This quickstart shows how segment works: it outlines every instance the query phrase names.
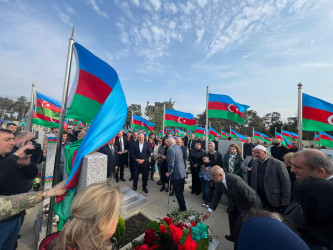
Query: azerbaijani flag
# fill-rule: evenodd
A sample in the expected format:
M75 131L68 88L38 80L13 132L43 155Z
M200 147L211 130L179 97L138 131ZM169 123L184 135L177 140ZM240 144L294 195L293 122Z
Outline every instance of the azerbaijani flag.
M185 131L179 130L181 129L176 128L176 132L177 136L182 136L184 132Z
M61 103L58 101L52 98L38 92L36 92L36 97L35 110L36 114L41 114L47 117L54 118L57 120L59 120L61 111Z
M228 139L229 136L230 138L230 135L222 130L221 133L221 137L224 139Z
M50 127L58 127L59 125L59 120L49 117L46 116L42 114L37 114L33 109L33 124L41 126ZM35 110L35 107L34 108Z
M163 136L163 131L161 130L158 134L158 135L161 139Z
M321 133L320 131L320 142L321 146L325 146L331 148L333 148L333 136L330 135L322 131Z
M155 126L155 124L151 122L149 122L145 119L139 116L135 115L133 115L133 119L132 124L133 124L133 128L140 129L144 129L148 128L149 130L153 131L153 130Z
M244 113L249 107L249 106L237 103L230 96L224 95L213 94L209 93L208 102L208 117L211 118L220 118L234 121L240 124L245 122L245 119L242 118Z
M66 118L65 117L64 126L64 130L68 130L67 129L69 125L68 119Z
M5 119L1 118L0 121L0 125L2 125L5 121Z
M320 143L320 137L317 133L315 136L315 143L318 144Z
M298 134L291 132L283 130L280 132L282 132L282 136L286 137L286 139L294 141L294 140L298 140Z
M105 62L97 57L81 45L75 42L73 46L74 53L76 60L77 70L71 91L68 97L67 108L69 108L67 112L66 117L89 123L93 123L92 122L106 100L115 87L118 82L113 80L118 78L116 71Z
M191 130L187 129L186 132L187 135L191 136L193 133Z
M246 143L246 137L238 133L232 129L230 129L231 137L236 138L237 138L244 143Z
M205 136L206 138L206 130L205 129L198 126L197 125L195 132L195 137L200 137Z
M112 87L112 90L101 105L85 137L81 141L77 141L67 146L75 147L79 147L72 151L77 152L74 160L66 158L69 162L73 162L70 173L64 188L72 190L77 185L84 156L88 155L105 144L111 139L115 137L123 127L125 123L127 115L127 105L126 100L120 81L116 72L113 68L79 45L79 48L83 49L84 53L79 56L79 60L84 62L85 75L89 72L89 79L94 79L95 84L104 84ZM70 206L72 199L72 193L70 190L64 197L64 202ZM93 112L97 106L90 110L85 110L84 105L81 109L85 112ZM87 97L81 97L77 100L85 101ZM82 64L77 64L81 72L82 69ZM73 153L66 156L69 157L73 157ZM93 104L91 100L88 100L88 103ZM74 45L78 48L78 43Z
M272 142L270 138L265 134L255 131L253 131L253 136L254 138L262 140L267 143L271 143Z
M195 130L196 128L197 121L194 118L193 114L189 113L187 113L175 110L167 109L165 109L164 125L166 126L173 127L180 127L192 130Z
M282 135L281 133L277 132L276 133L275 139L276 137L276 139L280 139L281 140L281 144L284 146L289 147L287 148L292 148L292 146L290 142L283 136Z
M209 138L210 140L214 140L214 137L219 137L219 134L211 127L210 126L209 133Z
M333 131L333 104L307 94L303 93L303 99L302 114L303 118L302 129L306 131Z
M175 134L173 130L170 128L166 129L167 134L168 133L172 133L173 136Z

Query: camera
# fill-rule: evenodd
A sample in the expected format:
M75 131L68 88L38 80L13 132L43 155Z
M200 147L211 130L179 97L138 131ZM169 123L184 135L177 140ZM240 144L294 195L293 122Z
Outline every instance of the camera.
M28 155L32 154L32 155L36 154L40 154L41 150L42 152L41 148L41 144L37 143L34 139L31 140L26 142L25 144L26 146L28 142L32 142L31 143L34 147L34 149L27 149L25 150L25 154Z

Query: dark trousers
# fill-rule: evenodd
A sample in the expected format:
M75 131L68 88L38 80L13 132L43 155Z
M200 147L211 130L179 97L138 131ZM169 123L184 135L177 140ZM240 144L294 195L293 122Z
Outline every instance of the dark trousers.
M148 167L149 169L148 163L147 165L145 161L143 164L137 164L137 162L134 166L133 186L135 188L137 188L138 178L139 176L139 172L143 173L142 174L142 186L143 188L147 186L148 174Z
M228 211L227 209L228 214L229 224L230 236L234 239L236 240L237 238L237 222L240 215L239 211L236 209L231 210L233 211Z
M197 193L199 194L201 191L201 185L199 175L200 174L196 171L191 170L192 178L192 192Z
M124 172L125 158L126 158L124 154L120 155L117 156L119 156L118 161L118 170L116 174L116 178L118 179L119 175L120 172L120 179L123 179L124 177Z
M150 174L151 178L153 178L155 170L155 163L156 163L155 159L151 159L150 166Z
M134 163L132 157L130 157L129 161L129 165L131 176L130 178L133 179L134 177Z
M173 188L175 195L177 199L180 211L185 211L187 210L186 207L183 193L184 191L185 178L177 180L172 180Z

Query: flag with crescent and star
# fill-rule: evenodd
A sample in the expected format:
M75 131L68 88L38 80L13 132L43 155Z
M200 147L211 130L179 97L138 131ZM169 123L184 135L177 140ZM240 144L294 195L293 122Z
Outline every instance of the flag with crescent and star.
M284 130L281 131L283 136L286 137L287 140L292 140L290 141L298 140L298 134L294 133L295 132L291 132Z
M167 109L165 109L164 125L170 127L181 127L186 129L195 130L196 128L197 121L194 118L193 114L189 113L187 113L175 110Z
M272 142L271 140L266 134L255 131L253 131L253 136L254 138L262 140L267 143L271 143Z
M238 133L232 129L230 129L231 137L236 138L237 138L244 143L246 143L246 138L245 136Z
M222 137L218 134L216 130L213 129L213 127L210 127L209 132L209 138L210 140L214 140L214 137L218 137L218 139L222 139Z
M333 131L333 104L307 94L303 93L302 120L303 118L302 126L302 130L309 131Z
M245 119L243 117L244 113L249 107L249 106L237 103L229 96L209 93L208 102L208 117L211 118L220 118L234 121L240 124L245 122Z
M154 131L153 130L155 126L155 124L146 120L145 118L135 115L133 115L133 119L132 124L133 124L133 128L138 129L144 129L148 128L150 131Z
M206 138L206 129L205 129L201 127L197 126L196 130L195 131L195 137L200 137L205 136Z
M61 109L61 103L58 101L52 98L40 93L41 92L36 92L36 100L35 107L36 107L35 111L37 114L41 114L45 116L59 120Z
M59 120L57 119L46 116L43 114L39 114L35 112L35 107L33 107L33 121L32 123L36 125L47 127L58 127L59 125Z

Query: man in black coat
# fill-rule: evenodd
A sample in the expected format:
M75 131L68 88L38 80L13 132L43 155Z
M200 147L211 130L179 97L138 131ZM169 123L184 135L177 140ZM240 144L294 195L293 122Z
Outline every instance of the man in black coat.
M193 134L192 133L191 138L188 143L187 145L189 150L190 151L195 148L195 144L197 140L195 139L195 135Z
M138 132L133 132L129 142L129 164L131 176L129 180L130 181L132 181L134 176L134 164L132 156L133 152L132 151L134 147L134 144L137 143L138 139Z
M215 210L218 205L223 193L228 197L228 207L227 211L229 219L229 223L230 235L226 235L225 237L227 240L235 242L237 240L237 236L239 229L236 225L238 224L237 220L242 213L247 212L252 208L257 209L261 209L262 207L261 202L259 197L253 189L245 183L245 181L240 177L236 175L232 174L226 174L220 166L214 166L211 170L211 174L212 178L216 185L211 203L209 208L207 212L202 216L203 221L209 218L210 214Z
M137 186L139 173L140 170L142 173L142 183L143 191L148 194L147 185L148 176L149 162L149 158L151 154L151 151L148 142L144 141L144 134L140 134L138 138L140 140L133 145L132 153L132 157L134 165L133 188L133 190L137 190Z
M124 178L124 168L125 164L127 167L128 163L128 150L129 144L126 138L126 137L123 136L123 131L119 131L118 136L117 135L115 144L118 148L118 164L119 170L116 174L116 180L118 180L118 178L122 181L126 181ZM119 173L120 171L120 179L119 177Z
M288 153L288 149L285 147L281 145L281 140L279 139L275 139L273 148L272 146L271 149L271 153L272 157L281 161L284 162L283 157L284 155Z
M243 146L243 158L245 159L250 156L252 156L252 149L256 146L252 143L251 138L252 137L248 137L246 138L246 142Z
M119 159L118 156L118 152L119 150L117 145L115 145L115 138L112 138L107 144L100 148L99 152L104 154L108 156L107 165L107 175L108 179L110 177L114 178L116 175L116 171L118 171L118 163ZM119 181L116 177L116 181L118 182Z
M188 137L185 131L183 134L183 139L182 137L183 141L183 145L187 147L188 143Z
M200 140L195 142L195 148L191 150L189 156L190 166L192 177L192 189L191 193L193 194L194 193L197 195L199 195L201 191L201 185L199 177L199 173L203 164L202 156L203 157L205 152L204 151L201 147L201 142Z

